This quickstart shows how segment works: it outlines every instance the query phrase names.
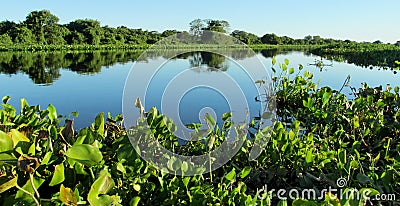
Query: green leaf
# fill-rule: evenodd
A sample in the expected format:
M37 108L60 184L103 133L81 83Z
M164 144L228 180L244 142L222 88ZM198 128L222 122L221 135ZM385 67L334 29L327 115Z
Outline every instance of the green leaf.
M230 181L231 181L235 178L236 174L234 167L229 173L225 175L225 178Z
M359 121L359 117L357 116L356 115L353 119L353 125L355 128L359 128L360 126Z
M272 58L272 65L275 65L276 63L276 59L274 55Z
M252 168L249 166L245 166L247 167L243 168L240 174L240 177L243 178L244 178L250 174Z
M16 186L17 186L17 182L18 178L16 177L14 177L14 178L6 182L1 185L0 186L0 194Z
M289 65L289 61L286 57L284 60L284 63L287 65Z
M79 116L79 112L75 111L76 112L71 112L71 113L74 117L78 117Z
M306 158L306 163L312 163L314 159L314 157L312 149L310 149L307 151Z
M52 156L52 152L47 152L43 158L41 162L41 165L47 165L49 162Z
M288 204L287 205L287 200L280 200L277 205L278 206L287 206Z
M17 159L13 154L1 153L0 154L0 165L6 164L10 164L14 166L17 166Z
M14 148L19 142L23 141L24 142L30 142L30 141L25 135L21 133L18 130L14 129L10 129L12 130L7 134L12 138L14 144Z
M14 144L13 146L13 141L7 134L2 131L0 131L0 152L3 152L13 150Z
M207 113L205 115L205 119L208 125L210 126L214 126L216 123L216 122L212 116L211 114Z
M283 71L286 71L287 69L287 65L285 64L281 64L281 67Z
M380 192L372 188L363 188L360 190L360 194L365 196L368 197L372 197L377 195L381 193Z
M132 206L137 206L139 203L141 198L137 196L136 196L130 200L129 205Z
M96 116L95 121L95 128L94 128L97 134L102 135L100 136L104 136L104 112L101 112L100 114Z
M329 102L331 95L331 93L329 92L325 92L323 95L322 99L323 101L322 105L324 106L325 105Z
M66 187L63 186L65 185L61 185L60 188L59 200L65 204L66 205L77 205L77 199L74 193L70 188Z
M57 121L57 115L56 108L51 104L49 104L47 109L49 113L48 116L51 121L51 122L55 122L56 119Z
M290 68L289 70L289 74L293 74L294 72L294 68Z
M55 168L53 176L50 183L49 182L49 186L53 186L61 183L65 180L64 169L64 164L62 163L60 164L55 166Z
M99 148L86 144L82 144L78 145L74 145L66 151L66 156L82 164L88 166L93 166L99 164L103 157L99 149Z
M138 192L141 190L141 186L138 184L133 184L133 189Z
M91 205L96 205L103 206L115 204L118 204L114 198L108 195L106 195L115 185L115 184L110 174L107 170L107 167L100 172L100 173L98 177L92 185L88 194L88 200Z
M12 98L9 96L5 96L2 98L2 102L5 104L9 103L7 102Z
M25 98L21 98L20 101L21 109L21 113L23 113L24 109L27 107L29 107L29 105Z

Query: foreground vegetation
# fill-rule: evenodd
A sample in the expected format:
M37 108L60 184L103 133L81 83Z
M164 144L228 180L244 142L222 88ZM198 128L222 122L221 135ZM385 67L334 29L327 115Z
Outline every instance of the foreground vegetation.
M297 68L291 67L288 60L278 66L273 58L275 75L273 81L276 97L278 117L274 125L252 135L252 137L268 135L269 141L261 155L254 161L248 161L249 153L253 144L253 139L247 139L238 154L225 165L212 173L190 177L177 176L165 173L153 167L140 158L132 147L122 126L123 120L121 114L114 117L108 115L105 122L103 113L99 114L90 127L74 132L71 120L58 115L54 106L48 105L47 109L28 105L26 100L22 98L19 112L11 105L7 103L11 97L4 97L0 117L0 205L7 205L40 205L75 205L80 204L103 205L260 205L290 205L362 205L366 203L387 205L399 203L392 199L384 201L350 198L345 198L333 193L324 193L322 189L333 188L340 189L335 181L343 177L347 182L342 189L348 191L357 189L361 191L369 190L372 197L377 194L395 194L399 199L400 183L400 136L399 88L371 88L366 85L358 90L353 88L354 96L351 100L339 91L335 91L327 87L319 88L313 80L313 74L301 71L301 65ZM225 115L223 127L210 131L205 141L193 142L179 146L176 138L169 130L170 124L165 124L166 117L153 108L145 119L162 145L172 151L185 155L198 155L214 149L225 139L226 131L230 129L229 115ZM276 193L259 195L259 191L266 185L271 189L284 189L288 190L314 189L322 199L318 200L297 199L279 200ZM65 119L65 126L58 126Z

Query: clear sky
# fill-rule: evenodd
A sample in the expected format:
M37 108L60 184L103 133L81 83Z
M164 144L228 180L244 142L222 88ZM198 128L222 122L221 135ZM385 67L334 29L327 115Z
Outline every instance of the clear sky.
M200 1L180 0L138 0L109 0L105 1L99 0L94 1L86 0L42 0L38 1L28 0L2 0L0 11L0 21L9 20L17 22L23 21L29 12L35 10L47 9L60 18L60 23L67 23L76 19L88 18L99 20L102 24L114 27L122 25L132 28L142 28L146 30L162 31L167 29L188 30L189 22L196 18L207 19L205 18L227 20L231 26L231 31L237 29L247 31L261 36L266 33L274 33L280 36L286 35L295 38L302 38L307 35L319 35L325 38L349 39L357 41L372 41L379 40L390 43L394 43L400 39L400 0L291 0L258 0L252 1L204 0Z

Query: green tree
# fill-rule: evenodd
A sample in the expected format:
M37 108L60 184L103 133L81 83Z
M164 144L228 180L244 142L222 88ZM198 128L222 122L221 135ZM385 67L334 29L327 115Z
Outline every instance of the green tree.
M99 44L103 34L103 30L100 25L100 22L96 20L86 19L79 19L74 21L67 24L67 28L71 31L75 31L81 33L85 38L85 43L94 45L98 45Z
M7 34L1 34L0 37L0 44L4 45L8 45L13 43L11 37Z
M50 11L46 10L42 10L40 11L34 11L29 14L28 15L23 23L27 26L27 28L31 30L37 43L45 43L45 27L51 27L55 25L56 25L59 20L59 18L51 13Z
M265 34L261 39L262 43L266 44L277 45L282 44L281 38L276 35L277 34L271 33L273 34Z
M8 21L4 21L0 22L0 35L7 33L11 32L10 31L18 26L19 25L14 22L10 21L6 20Z
M162 37L166 37L174 35L178 33L181 33L176 30L166 30L162 32L161 35Z
M189 28L190 33L196 36L200 36L201 35L203 30L206 28L206 24L204 20L200 19L196 19L189 23L190 26L190 30Z
M31 30L24 26L20 27L17 27L13 29L10 33L13 38L14 43L29 44L33 43L34 39L33 35Z
M68 41L65 40L66 38L70 33L70 32L66 27L59 25L55 24L53 25L46 25L44 29L45 33L44 34L45 40L47 44L64 44Z
M235 30L231 33L231 37L232 36L236 38L246 44L260 44L261 42L261 38L254 34L243 31Z
M224 20L205 20L205 21L207 25L204 30L216 31L217 32L226 33L228 30L230 26L228 22Z

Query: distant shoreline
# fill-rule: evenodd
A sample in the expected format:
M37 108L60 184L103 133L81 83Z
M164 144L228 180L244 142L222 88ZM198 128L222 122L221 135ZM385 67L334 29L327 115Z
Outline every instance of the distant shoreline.
M135 50L142 50L150 48L154 44L143 44L141 45L131 44L111 45L113 44L105 45L90 45L86 44L76 45L43 45L39 44L21 45L18 44L14 45L0 45L0 52L10 52L25 51L29 52L44 51L52 52L53 51L112 51ZM246 45L253 49L275 49L279 48L284 49L313 49L319 47L326 46L324 45L278 45L258 44L253 45ZM220 45L209 45L200 44L196 45L172 45L168 46L168 49L174 49L197 48L221 48L221 46L224 48L237 48L243 46L233 45Z

